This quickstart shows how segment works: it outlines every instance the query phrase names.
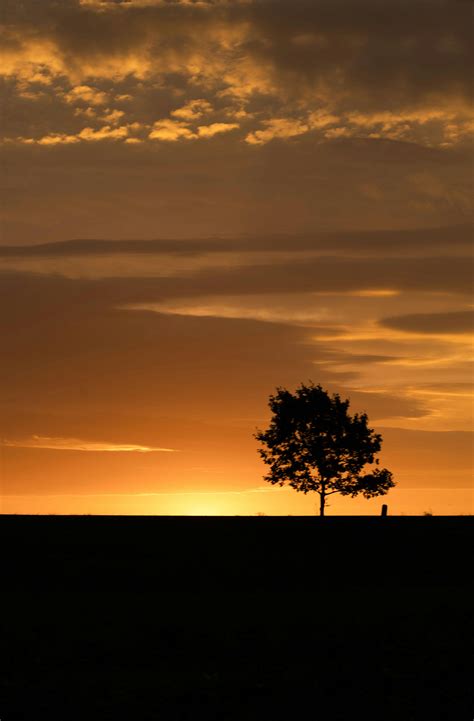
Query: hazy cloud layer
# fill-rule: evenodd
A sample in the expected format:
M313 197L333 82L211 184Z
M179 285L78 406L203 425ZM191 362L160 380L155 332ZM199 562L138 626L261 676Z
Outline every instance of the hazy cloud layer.
M72 238L152 239L157 238L206 238L218 236L229 239L246 235L250 241L257 236L272 237L279 234L313 236L325 231L401 230L453 225L470 221L472 206L472 164L468 152L451 149L440 150L397 141L342 139L319 145L305 135L294 144L283 141L256 147L234 142L234 131L200 142L134 144L127 146L101 142L50 146L4 145L1 219L2 245L61 241ZM398 239L394 233L392 248Z

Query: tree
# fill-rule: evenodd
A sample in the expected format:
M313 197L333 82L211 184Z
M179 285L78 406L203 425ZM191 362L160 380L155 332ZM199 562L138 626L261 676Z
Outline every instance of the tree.
M269 397L269 406L273 414L269 427L266 431L257 430L255 437L262 445L258 452L270 469L264 479L274 485L288 485L300 493L317 492L320 497L320 515L323 516L327 497L336 493L354 497L360 494L367 499L385 494L395 485L390 470L376 467L380 461L374 457L381 449L382 436L368 426L368 418L365 413L349 415L349 400L342 400L338 394L330 395L320 386L311 382L307 385L301 384L294 394L283 388L277 388L277 393ZM373 466L363 475L362 470L367 465Z

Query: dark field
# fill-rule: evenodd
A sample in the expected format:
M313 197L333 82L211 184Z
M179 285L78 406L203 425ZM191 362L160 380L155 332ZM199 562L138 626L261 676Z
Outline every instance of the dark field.
M471 556L473 523L470 517L247 518L139 517L0 517L3 579L1 721L62 719L190 720L199 718L228 720L317 719L325 720L369 718L381 721L420 719L472 720L470 651L472 634Z

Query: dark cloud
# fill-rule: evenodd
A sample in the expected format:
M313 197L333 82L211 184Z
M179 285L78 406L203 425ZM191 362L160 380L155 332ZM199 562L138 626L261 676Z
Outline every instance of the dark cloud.
M439 313L430 313L412 314L381 319L381 324L387 327L415 333L438 334L454 334L461 333L472 334L474 327L474 312L471 310L462 310L462 311Z
M227 51L267 69L268 82L287 95L333 92L343 98L352 97L354 107L398 108L431 100L433 95L440 99L468 100L470 91L470 9L468 3L418 0L387 1L382 4L374 0L355 3L344 1L299 2L295 5L282 0L267 2L217 4L207 8L201 4L167 3L146 7L131 3L115 4L109 12L97 12L99 6L49 2L40 4L32 1L7 5L4 18L24 33L53 41L66 66L75 70L83 62L100 64L104 59L125 59L138 52L145 62L154 57L174 58L172 69L192 74L186 65L199 56L211 66L227 42Z
M353 253L373 256L384 255L406 256L447 254L451 255L471 250L473 243L473 225L458 225L444 228L427 228L399 231L333 232L306 234L293 236L281 235L229 238L207 238L183 240L117 240L81 239L24 246L0 246L0 257L44 257L49 258L67 256L106 256L118 254L188 254L195 255L213 252L233 252L248 253L266 251L304 252L311 251Z
M410 2L406 0L380 3L372 0L354 3L345 1L300 2L295 6L281 0L276 2L256 3L251 6L250 12L263 36L273 40L267 47L256 45L261 59L271 58L288 87L318 88L322 85L331 85L351 102L356 98L358 107L395 108L419 104L432 95L467 99L470 93L469 62L471 51L468 4L437 1Z

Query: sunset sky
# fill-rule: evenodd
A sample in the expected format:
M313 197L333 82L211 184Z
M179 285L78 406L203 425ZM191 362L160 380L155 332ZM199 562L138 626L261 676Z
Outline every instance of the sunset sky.
M253 433L268 422L267 398L279 385L292 389L309 380L351 399L351 411L364 411L384 440L381 462L392 470L397 486L382 502L332 498L328 514L377 514L384 500L392 514L472 514L472 217L471 4L466 0L121 0L5 0L2 15L0 314L1 323L0 464L3 513L314 514L319 499L266 485Z

